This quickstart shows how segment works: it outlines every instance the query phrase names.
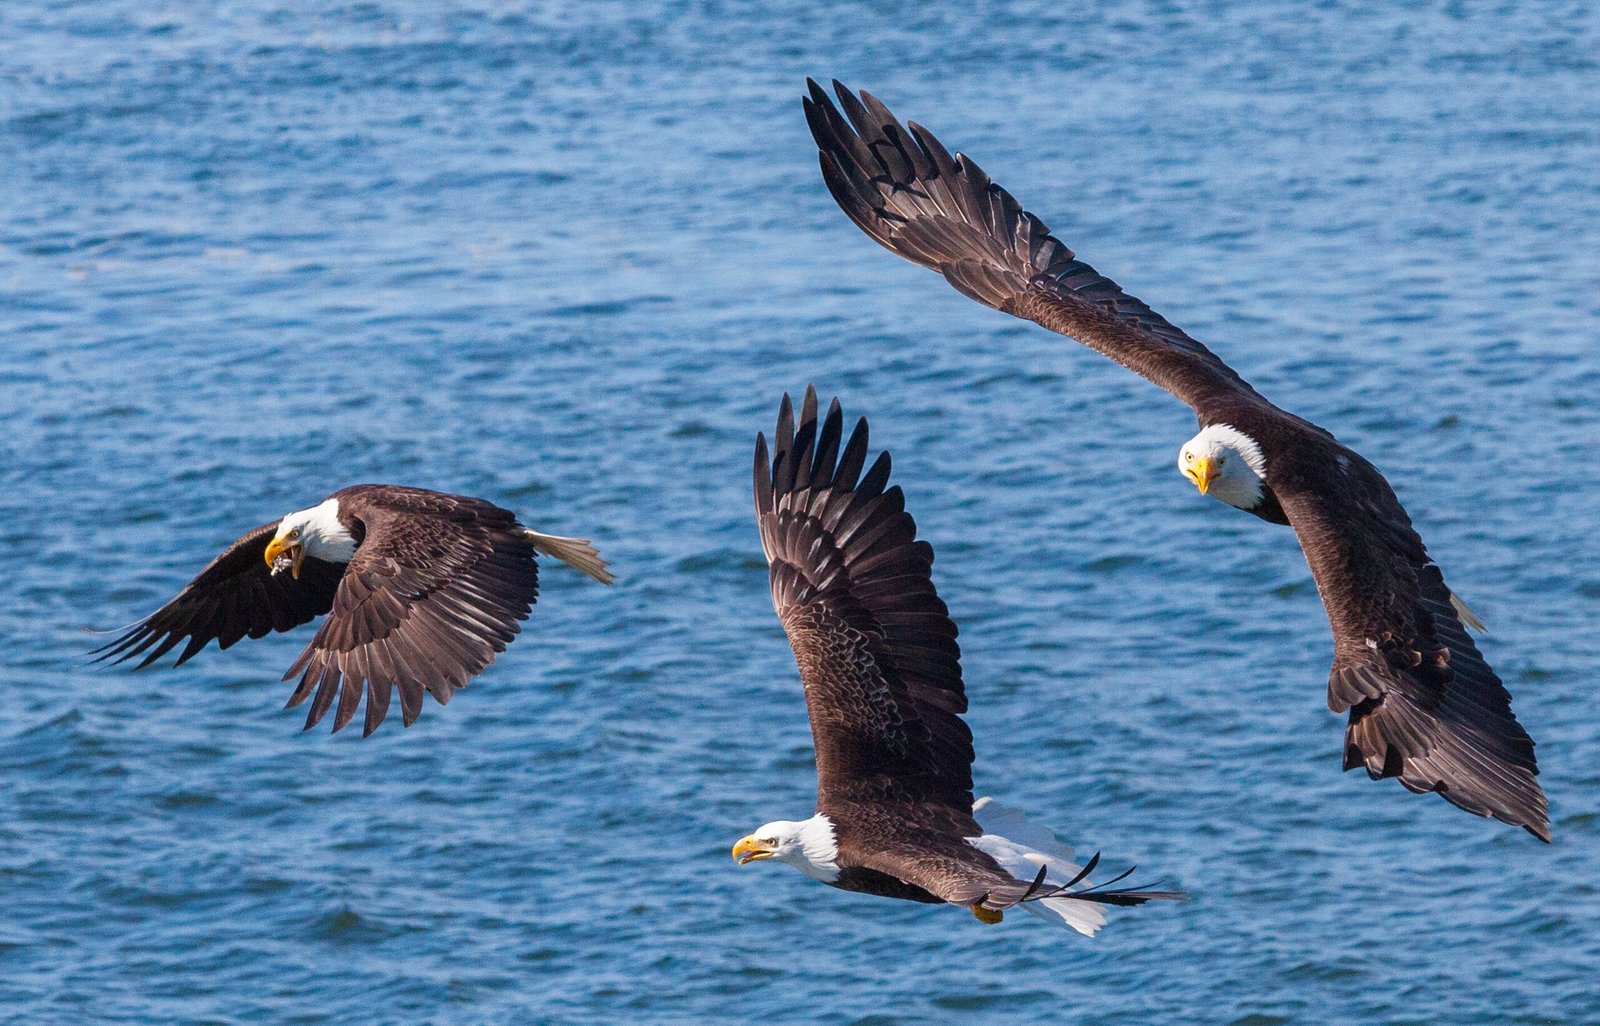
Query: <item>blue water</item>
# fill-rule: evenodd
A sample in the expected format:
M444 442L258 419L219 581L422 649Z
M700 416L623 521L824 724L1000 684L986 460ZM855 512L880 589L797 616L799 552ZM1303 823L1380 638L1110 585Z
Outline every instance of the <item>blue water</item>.
M1230 1023L1235 1024L1600 1022L1600 751L1593 710L1600 639L1597 316L1600 312L1600 24L1583 6L1167 3L938 5L519 3L177 3L9 1L0 8L0 549L9 595L0 607L0 1023ZM864 239L826 197L797 102L807 73L866 87L974 156L1092 262L1212 346L1269 396L1332 429L1387 471L1456 589L1491 623L1484 645L1539 746L1556 844L1338 769L1342 720L1326 712L1327 623L1292 535L1199 497L1173 467L1193 416L1169 396L1077 345L973 304ZM1127 911L1093 942L1020 916L988 929L961 912L834 892L782 867L734 867L728 846L762 821L808 815L815 781L796 670L770 606L749 496L750 447L783 393L813 382L871 420L938 560L935 578L961 626L980 789L1027 808L1080 848L1191 889L1191 904ZM593 536L622 576L611 590L554 567L524 638L446 709L431 703L411 730L301 734L279 678L307 629L141 675L84 667L85 627L114 628L159 605L238 532L365 479L483 494L545 530Z

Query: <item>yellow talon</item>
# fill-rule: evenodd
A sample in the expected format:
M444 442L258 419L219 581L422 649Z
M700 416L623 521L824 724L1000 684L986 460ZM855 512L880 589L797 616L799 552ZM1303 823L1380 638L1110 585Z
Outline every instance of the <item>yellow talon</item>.
M994 925L1000 923L1003 919L1003 912L987 908L980 902L969 906L970 910L976 919L987 925Z

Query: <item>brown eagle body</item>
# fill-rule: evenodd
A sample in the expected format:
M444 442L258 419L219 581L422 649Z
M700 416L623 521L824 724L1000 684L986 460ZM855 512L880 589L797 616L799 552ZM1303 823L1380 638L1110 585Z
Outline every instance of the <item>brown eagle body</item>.
M612 579L588 541L540 534L521 526L512 513L482 499L391 485L369 484L344 488L317 505L250 531L213 560L175 598L101 649L99 658L121 662L143 654L142 669L187 640L174 665L181 665L214 640L224 650L243 638L285 631L329 614L283 679L300 678L288 706L312 699L305 727L316 725L338 699L333 730L345 727L366 695L365 737L385 718L394 689L399 689L403 723L408 727L420 713L425 690L442 704L492 662L518 633L538 595L537 553L553 555L603 583ZM302 545L291 572L285 568L291 559L274 551ZM328 541L318 553L312 538L323 534Z
M1349 712L1344 767L1364 766L1373 778L1394 777L1413 792L1435 792L1462 809L1523 827L1542 840L1550 840L1547 802L1538 782L1533 742L1511 712L1510 696L1462 627L1462 612L1387 481L1372 465L1325 430L1270 403L1210 351L1081 260L968 158L953 156L916 122L904 127L876 98L834 85L843 114L814 81L804 105L827 186L844 212L868 235L900 256L940 272L955 289L980 302L1069 336L1149 379L1194 408L1203 429L1232 428L1258 447L1263 468L1259 498L1244 508L1263 519L1295 528L1334 630L1335 656L1329 683L1329 708Z
M838 402L820 422L815 391L808 388L797 427L789 397L784 396L770 459L765 437L758 437L754 467L756 511L774 605L799 665L814 742L818 780L817 815L807 824L769 824L734 848L741 861L776 856L839 888L882 896L970 907L987 922L1022 902L1044 904L1031 910L1090 934L1105 919L1092 905L1136 905L1152 899L1182 897L1178 892L1111 890L1111 884L1074 890L1088 872L1064 860L1050 865L1061 877L1047 880L1043 869L1055 840L1042 842L1035 861L1003 865L1010 842L1032 843L1013 812L1009 841L983 826L989 801L973 802L973 736L960 715L967 709L954 624L931 582L932 547L918 539L900 487L889 487L890 457L885 452L867 466L868 427L862 418L846 441ZM808 827L819 842L810 859L785 857L771 827Z

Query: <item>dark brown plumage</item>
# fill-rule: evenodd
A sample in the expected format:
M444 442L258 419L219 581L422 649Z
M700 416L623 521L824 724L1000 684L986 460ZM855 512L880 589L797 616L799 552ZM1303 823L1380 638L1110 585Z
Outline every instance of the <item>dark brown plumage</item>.
M1175 892L1095 889L1065 893L1072 884L1044 886L1040 878L1019 879L968 840L985 834L974 816L971 732L960 716L966 709L955 626L931 582L932 547L919 540L899 487L889 487L890 457L885 452L867 466L868 426L863 418L844 441L842 412L836 399L819 423L816 392L808 388L797 427L791 402L784 396L769 460L766 438L758 436L754 472L756 511L775 606L800 667L819 772L817 811L830 820L838 843L836 887L885 896L998 910L1049 897L1128 905L1181 896Z
M1344 767L1364 766L1373 777L1394 777L1413 792L1433 791L1461 808L1523 827L1544 841L1550 839L1546 799L1538 784L1533 742L1511 712L1509 695L1467 635L1452 596L1388 482L1371 464L1323 429L1268 402L1211 351L1082 261L969 158L951 155L933 135L913 122L903 127L876 98L834 85L843 114L816 83L803 103L829 191L853 222L881 245L914 262L938 271L958 290L977 301L1071 337L1161 386L1195 409L1202 428L1230 425L1258 445L1265 462L1263 493L1247 510L1265 520L1294 526L1327 609L1336 643L1328 700L1333 711L1349 710Z
M97 651L100 659L121 662L144 654L137 667L144 668L187 639L176 663L181 665L215 639L224 650L244 637L259 638L331 613L283 679L300 678L288 706L312 699L305 727L314 726L338 700L333 730L348 724L366 694L364 735L370 735L386 715L394 688L399 690L404 725L409 726L420 713L425 690L443 705L514 639L538 595L536 551L555 556L604 583L611 578L587 541L539 534L521 526L512 513L482 499L390 485L358 485L341 490L317 506L252 530L215 559L170 602ZM306 530L306 548L296 574L270 568L266 557L283 525ZM346 547L353 549L341 560L326 554ZM328 532L328 539L312 542L314 528ZM321 558L309 548L323 544Z

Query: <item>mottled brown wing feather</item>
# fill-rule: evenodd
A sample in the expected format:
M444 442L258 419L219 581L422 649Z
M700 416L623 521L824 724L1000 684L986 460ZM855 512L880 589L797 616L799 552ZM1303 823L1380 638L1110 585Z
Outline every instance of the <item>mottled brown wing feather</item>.
M765 437L758 438L755 462L756 510L775 608L790 640L803 682L816 750L820 811L838 802L894 800L943 804L970 825L972 737L960 714L966 710L955 627L931 582L932 548L917 539L899 487L887 488L891 460L885 452L864 472L869 432L863 419L841 449L842 414L835 400L824 423L818 423L815 391L808 389L797 429L789 397L785 396L769 462Z
M537 596L537 571L532 543L509 512L480 499L390 486L361 486L336 493L342 512L360 521L363 537L333 601L331 613L283 679L301 676L288 706L311 700L305 727L314 726L337 702L333 730L338 731L352 719L366 693L365 735L370 735L386 715L393 688L399 690L403 721L408 727L419 715L425 690L443 704L495 659L518 633Z
M1300 540L1328 613L1335 640L1335 657L1329 681L1329 708L1351 713L1346 737L1345 769L1363 765L1373 778L1394 777L1413 792L1435 792L1466 811L1521 826L1540 839L1551 840L1546 798L1538 783L1533 741L1512 713L1510 696L1466 632L1450 600L1450 592L1390 486L1369 463L1347 450L1343 465L1330 453L1324 464L1345 469L1340 488L1310 487L1290 469L1275 474L1269 463L1268 478Z
M98 659L119 663L144 654L137 667L146 667L187 639L174 665L185 663L214 639L225 650L244 637L260 638L271 632L289 630L329 611L344 566L313 559L304 559L298 581L288 573L273 575L264 560L265 549L277 530L278 520L252 529L213 560L165 606L133 625L116 639L94 651Z
M920 888L947 902L968 907L981 901L988 907L1002 909L1016 903L1027 885L1021 884L987 855L959 838L976 833L961 834L954 829L926 831L908 827L904 822L882 822L872 831L871 842L851 849L852 859L864 868L874 870Z
M819 85L808 80L810 95L804 101L805 114L817 145L824 180L837 203L859 228L892 252L942 274L957 290L985 305L1035 322L1078 341L1143 376L1197 409L1224 401L1269 404L1212 352L1083 261L966 156L952 156L929 131L914 123L904 127L871 93L856 95L834 82L843 115Z

